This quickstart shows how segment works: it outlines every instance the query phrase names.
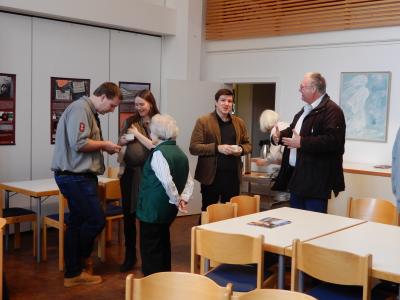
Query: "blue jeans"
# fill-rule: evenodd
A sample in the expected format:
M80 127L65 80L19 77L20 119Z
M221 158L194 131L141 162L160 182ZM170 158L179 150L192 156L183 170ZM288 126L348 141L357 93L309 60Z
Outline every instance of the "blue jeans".
M94 241L97 236L105 226L105 217L98 194L98 183L96 175L55 175L55 180L62 194L66 197L70 213L66 226L64 253L65 259L65 278L71 278L79 275L82 271L84 263L84 259L89 258L93 249Z
M293 193L291 193L290 196L290 207L295 208L312 211L316 212L327 213L327 209L328 199L307 198Z

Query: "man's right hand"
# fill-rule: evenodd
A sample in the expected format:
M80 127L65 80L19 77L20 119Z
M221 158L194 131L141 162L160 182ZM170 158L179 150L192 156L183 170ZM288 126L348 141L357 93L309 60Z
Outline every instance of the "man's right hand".
M218 145L218 152L225 155L231 155L233 152L231 146L226 144L221 144L223 145Z
M103 145L102 149L107 152L107 153L113 155L111 154L117 153L121 150L121 146L110 141L104 141L104 145Z

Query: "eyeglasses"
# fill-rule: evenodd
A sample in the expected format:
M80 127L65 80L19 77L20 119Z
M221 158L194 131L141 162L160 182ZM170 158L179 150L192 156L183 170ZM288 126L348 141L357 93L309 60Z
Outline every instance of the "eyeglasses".
M314 87L314 85L300 85L299 88L301 90L305 90L303 89Z

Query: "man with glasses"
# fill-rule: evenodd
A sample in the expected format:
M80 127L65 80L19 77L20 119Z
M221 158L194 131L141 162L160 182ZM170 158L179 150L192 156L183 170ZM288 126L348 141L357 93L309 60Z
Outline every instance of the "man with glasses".
M342 110L326 93L326 81L320 73L306 73L300 85L299 90L305 105L294 117L293 121L287 129L280 131L277 127L272 141L276 144L282 144L291 150L288 159L283 162L280 172L290 175L277 177L287 181L282 184L288 188L291 194L290 199L290 207L326 213L328 203L332 190L335 195L344 190L343 159L346 125Z

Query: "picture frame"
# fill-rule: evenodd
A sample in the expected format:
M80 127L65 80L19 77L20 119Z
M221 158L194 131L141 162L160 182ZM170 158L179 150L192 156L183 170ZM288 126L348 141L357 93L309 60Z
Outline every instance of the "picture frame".
M391 80L391 72L380 71L382 72L342 72L340 84L340 105L344 113L346 124L346 139L351 140L356 140L374 142L386 142L387 138L388 115L389 109L390 88Z
M151 83L134 82L124 81L119 81L119 87L122 93L122 100L119 106L119 115L118 113L119 119L118 123L119 125L119 132L123 128L123 124L127 118L131 116L135 110L134 100L138 92L145 89L150 91L151 87Z
M57 125L60 118L65 109L74 101L79 99L84 96L90 97L90 79L75 78L57 77L50 77L50 143L55 144L55 140Z
M16 143L15 139L16 129L15 131L16 125L16 74L0 73L0 145L15 145Z

